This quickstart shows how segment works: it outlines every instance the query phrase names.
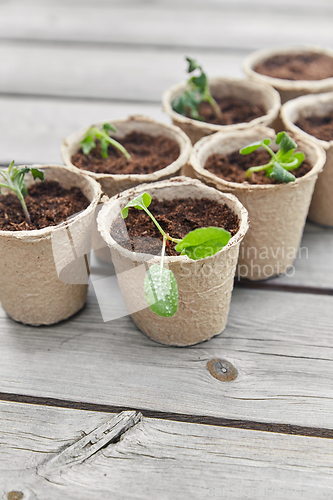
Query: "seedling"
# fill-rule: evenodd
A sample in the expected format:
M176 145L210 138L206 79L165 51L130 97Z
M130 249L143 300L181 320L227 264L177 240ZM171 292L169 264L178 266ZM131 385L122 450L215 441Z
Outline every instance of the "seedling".
M241 155L248 155L262 146L269 152L272 157L268 164L249 168L246 172L246 178L250 177L252 172L266 171L266 176L286 183L295 181L296 178L290 171L297 169L306 157L303 152L294 152L297 145L286 132L283 131L277 134L276 142L279 146L278 152L274 153L269 145L272 141L268 138L253 143L240 150Z
M209 102L212 107L216 116L220 118L222 115L220 107L210 93L207 77L203 70L202 66L195 60L188 57L185 59L189 62L188 73L191 73L197 69L201 72L199 76L193 76L186 82L190 88L172 102L172 107L176 112L185 116L188 111L191 118L202 121L205 119L199 114L199 104L204 101Z
M144 283L144 288L145 298L151 310L160 316L166 317L170 317L174 315L178 308L178 286L173 272L163 266L167 241L176 242L175 250L182 255L186 255L193 260L196 260L211 256L221 250L229 241L231 237L230 233L222 228L215 227L199 228L190 232L182 239L177 239L172 237L164 231L151 213L148 208L151 203L151 196L146 192L132 200L123 208L121 213L123 218L127 219L129 208L133 207L139 210L144 210L154 223L162 235L163 241L160 264L155 264L151 265L145 276Z
M83 139L80 143L80 145L84 154L88 155L96 146L95 138L100 141L101 149L101 154L103 158L108 158L108 145L110 144L119 150L128 159L130 159L130 155L124 147L117 141L109 136L109 130L116 132L116 128L111 124L104 122L102 131L97 126L92 126L86 133Z
M0 182L0 195L1 193L1 187L7 188L13 191L17 196L22 206L26 221L30 226L31 220L24 198L28 195L26 184L24 178L27 173L30 171L34 179L38 178L44 181L44 171L37 168L31 167L25 167L27 166L21 168L14 166L14 161L12 161L7 169L0 170L0 179L2 176L3 182Z

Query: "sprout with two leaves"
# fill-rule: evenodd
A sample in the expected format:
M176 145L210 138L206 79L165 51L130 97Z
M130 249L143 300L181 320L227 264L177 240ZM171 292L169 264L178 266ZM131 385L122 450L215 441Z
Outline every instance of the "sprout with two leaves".
M222 114L220 107L210 93L207 77L203 70L202 66L194 59L188 57L185 59L189 62L188 73L193 73L197 68L200 72L199 76L192 76L187 82L189 89L179 96L174 99L172 103L172 107L174 111L185 116L188 111L191 118L202 121L205 119L199 114L199 105L204 101L209 103L212 107L216 116L220 118Z
M124 147L117 141L109 136L109 131L116 132L116 128L112 124L108 123L104 123L102 130L95 126L90 127L86 133L84 137L80 143L80 147L81 147L84 154L87 155L96 147L96 139L100 141L101 150L101 154L103 158L108 158L108 148L109 144L117 149L128 159L130 159L130 155Z
M145 298L151 310L160 316L166 317L170 317L174 315L178 308L178 284L172 271L164 267L165 250L167 241L176 243L175 250L182 255L187 255L190 259L195 260L202 259L213 255L222 249L229 241L231 237L230 233L222 228L214 227L199 228L190 232L182 239L177 239L172 237L164 231L155 218L148 209L151 202L151 196L146 192L132 200L123 208L121 213L123 218L127 219L129 208L133 207L139 210L144 210L154 223L163 237L163 241L160 264L155 264L151 265L146 274L144 281L144 290Z
M29 172L31 173L34 179L38 178L42 181L44 181L44 171L38 168L34 167L29 167L25 166L21 168L14 166L14 161L12 161L7 169L0 170L0 195L1 193L1 188L7 188L11 190L15 193L19 200L22 206L26 221L30 226L31 220L24 198L28 195L28 193L24 177Z
M251 167L246 172L246 178L250 177L252 172L266 171L266 176L286 183L295 181L296 177L290 172L298 168L305 158L305 154L299 151L295 152L297 145L285 131L278 133L276 139L276 144L279 145L279 149L276 153L268 146L272 141L268 138L253 143L240 150L241 155L245 155L250 154L262 146L268 151L271 156L271 160L265 165Z

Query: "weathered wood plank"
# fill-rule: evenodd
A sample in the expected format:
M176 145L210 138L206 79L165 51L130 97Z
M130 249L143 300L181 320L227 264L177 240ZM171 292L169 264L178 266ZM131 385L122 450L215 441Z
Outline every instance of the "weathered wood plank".
M67 44L51 46L39 43L27 44L23 42L0 42L1 73L0 78L0 93L40 96L57 96L114 99L140 100L160 102L162 92L171 86L186 78L185 50L158 50L153 48L141 49L131 49L103 47L71 46ZM199 49L192 55L198 58L210 75L242 76L241 63L248 51L236 52L207 53Z
M27 5L18 0L0 4L0 28L1 38L6 38L109 43L122 43L194 47L237 48L253 49L268 45L296 43L310 43L331 45L331 25L333 13L332 3L322 0L319 5L301 1L287 2L256 2L242 1L225 3L216 1L207 2L157 2L97 3L70 2L66 3L52 2L31 2Z
M39 407L31 405L1 403L0 408L0 437L1 441L0 470L0 496L6 499L10 491L24 492L23 498L57 500L63 499L98 500L102 497L120 499L141 498L176 499L191 498L195 499L214 498L265 500L269 497L275 500L319 500L331 498L333 491L332 471L333 465L331 440L210 426L151 419L145 419L125 434L122 440L108 446L79 465L65 467L61 472L43 472L43 465L55 457L84 434L107 421L112 415L70 410Z
M91 293L86 309L72 319L53 327L41 328L28 327L13 322L2 313L0 319L0 350L2 357L0 368L0 392L24 394L142 409L226 418L300 425L332 429L333 393L333 354L332 343L333 297L248 290L234 289L228 325L224 333L208 342L186 349L164 347L150 340L137 330L128 316L104 323L97 303ZM232 363L238 369L238 377L232 382L221 382L212 377L206 367L208 360L220 357ZM116 301L108 289L110 309Z
M166 114L162 112L161 105L157 104L144 103L106 102L40 98L0 97L0 165L6 165L14 158L16 163L58 163L62 164L60 149L62 139L79 129L98 122L127 117L128 115L141 114L148 115L160 121L170 122Z

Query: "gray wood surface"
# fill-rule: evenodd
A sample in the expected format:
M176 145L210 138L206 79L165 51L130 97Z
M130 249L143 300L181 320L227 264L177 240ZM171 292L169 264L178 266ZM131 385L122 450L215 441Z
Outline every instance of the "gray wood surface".
M7 500L7 493L15 491L24 493L24 499L52 500L61 498L85 500L105 498L120 499L149 499L220 498L248 500L284 499L325 500L333 496L333 465L331 440L211 426L152 419L144 419L124 434L119 442L111 443L79 465L69 465L58 471L47 471L43 466L88 434L112 418L111 414L19 404L0 403L0 426L2 431L0 463L0 495Z
M328 45L332 44L331 27L332 4L327 1L317 3L295 1L291 2L249 1L228 2L220 1L209 2L208 9L206 2L143 2L86 2L30 2L28 4L15 0L0 7L0 37L25 39L126 44L177 46L211 48L245 48L252 50L267 45L274 45L286 43L311 43Z
M53 327L29 327L15 323L2 313L0 319L0 350L2 357L0 368L0 392L31 395L133 408L263 422L281 423L333 429L333 352L332 345L333 297L316 295L249 290L237 288L233 293L231 310L227 327L223 334L209 341L187 349L164 347L150 340L136 328L128 316L104 323L96 300L91 293L86 309L70 320ZM232 382L223 383L212 377L205 366L212 358L222 358L232 363L238 369L238 377ZM118 302L106 287L110 308Z

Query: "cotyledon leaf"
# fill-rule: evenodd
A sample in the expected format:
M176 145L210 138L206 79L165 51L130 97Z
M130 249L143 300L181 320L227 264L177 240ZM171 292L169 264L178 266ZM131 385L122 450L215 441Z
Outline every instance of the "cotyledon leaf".
M178 308L178 284L172 271L163 267L161 268L159 264L152 264L146 274L144 281L144 288L145 298L151 310L160 316L165 317L170 317L174 315Z

